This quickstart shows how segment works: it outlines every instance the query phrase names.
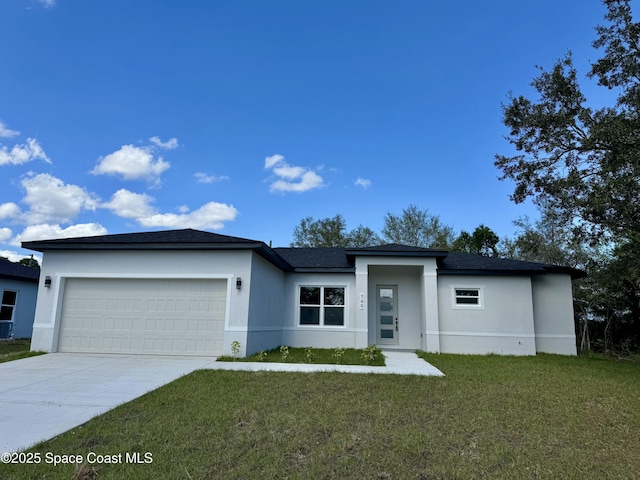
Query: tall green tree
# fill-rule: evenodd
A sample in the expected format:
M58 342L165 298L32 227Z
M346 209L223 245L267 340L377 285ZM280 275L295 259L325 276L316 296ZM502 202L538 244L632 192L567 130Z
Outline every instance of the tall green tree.
M27 258L22 258L19 262L21 265L26 266L40 270L40 266L37 260L33 258L33 254L31 257Z
M640 251L640 23L634 22L629 0L604 0L607 24L596 27L597 38L592 44L602 56L592 64L587 76L601 87L614 92L617 97L614 104L598 107L588 102L579 85L577 72L570 53L556 62L549 71L542 68L532 84L538 95L532 100L522 96L510 97L508 104L503 105L503 122L510 130L507 140L516 148L517 155L496 155L495 165L502 170L502 178L516 182L512 198L517 204L532 196L535 203L551 205L566 225L570 225L575 238L588 240L593 245L600 245L612 252L608 268L598 270L602 289L611 300L616 276L625 281L621 286L625 291L613 309L623 312L631 339L640 347L640 272L634 265Z
M377 234L369 228L361 225L351 231L347 230L346 222L342 216L338 214L333 217L315 220L311 217L307 217L302 219L299 225L295 227L291 244L292 247L351 247L355 248L379 245L381 241Z
M500 239L489 227L481 224L471 234L463 230L458 236L452 244L451 249L455 251L463 252L473 254L479 254L485 256L491 256L495 257L499 255L498 246Z
M384 225L382 231L385 242L428 248L448 249L453 242L454 238L454 232L452 227L444 224L440 221L439 217L429 214L427 209L420 209L415 204L411 204L406 208L402 212L399 216L388 212L384 219Z

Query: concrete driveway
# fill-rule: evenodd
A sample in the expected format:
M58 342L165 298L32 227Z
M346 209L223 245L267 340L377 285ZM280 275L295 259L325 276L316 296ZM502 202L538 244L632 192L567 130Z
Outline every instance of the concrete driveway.
M205 368L215 362L215 357L198 357L53 353L0 364L0 453L18 451L55 436L79 425L123 403L127 402L195 370Z

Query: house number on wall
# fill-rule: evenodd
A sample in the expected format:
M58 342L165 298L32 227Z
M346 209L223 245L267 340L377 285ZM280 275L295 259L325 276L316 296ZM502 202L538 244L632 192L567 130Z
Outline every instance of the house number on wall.
M359 308L360 310L364 310L364 300L365 298L364 293L360 293L359 296Z

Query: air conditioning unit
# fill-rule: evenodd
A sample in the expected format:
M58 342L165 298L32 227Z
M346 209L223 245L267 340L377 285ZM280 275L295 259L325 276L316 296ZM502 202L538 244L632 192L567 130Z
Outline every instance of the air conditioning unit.
M0 340L3 340L12 339L12 334L13 322L11 321L0 321Z

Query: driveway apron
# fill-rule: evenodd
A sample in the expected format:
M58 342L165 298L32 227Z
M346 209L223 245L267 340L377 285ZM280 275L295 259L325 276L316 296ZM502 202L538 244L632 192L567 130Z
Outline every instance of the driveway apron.
M215 357L199 357L93 354L52 353L0 364L0 453L16 451L27 448L43 440L48 439L86 422L96 416L170 382L195 370L205 368L216 361Z

